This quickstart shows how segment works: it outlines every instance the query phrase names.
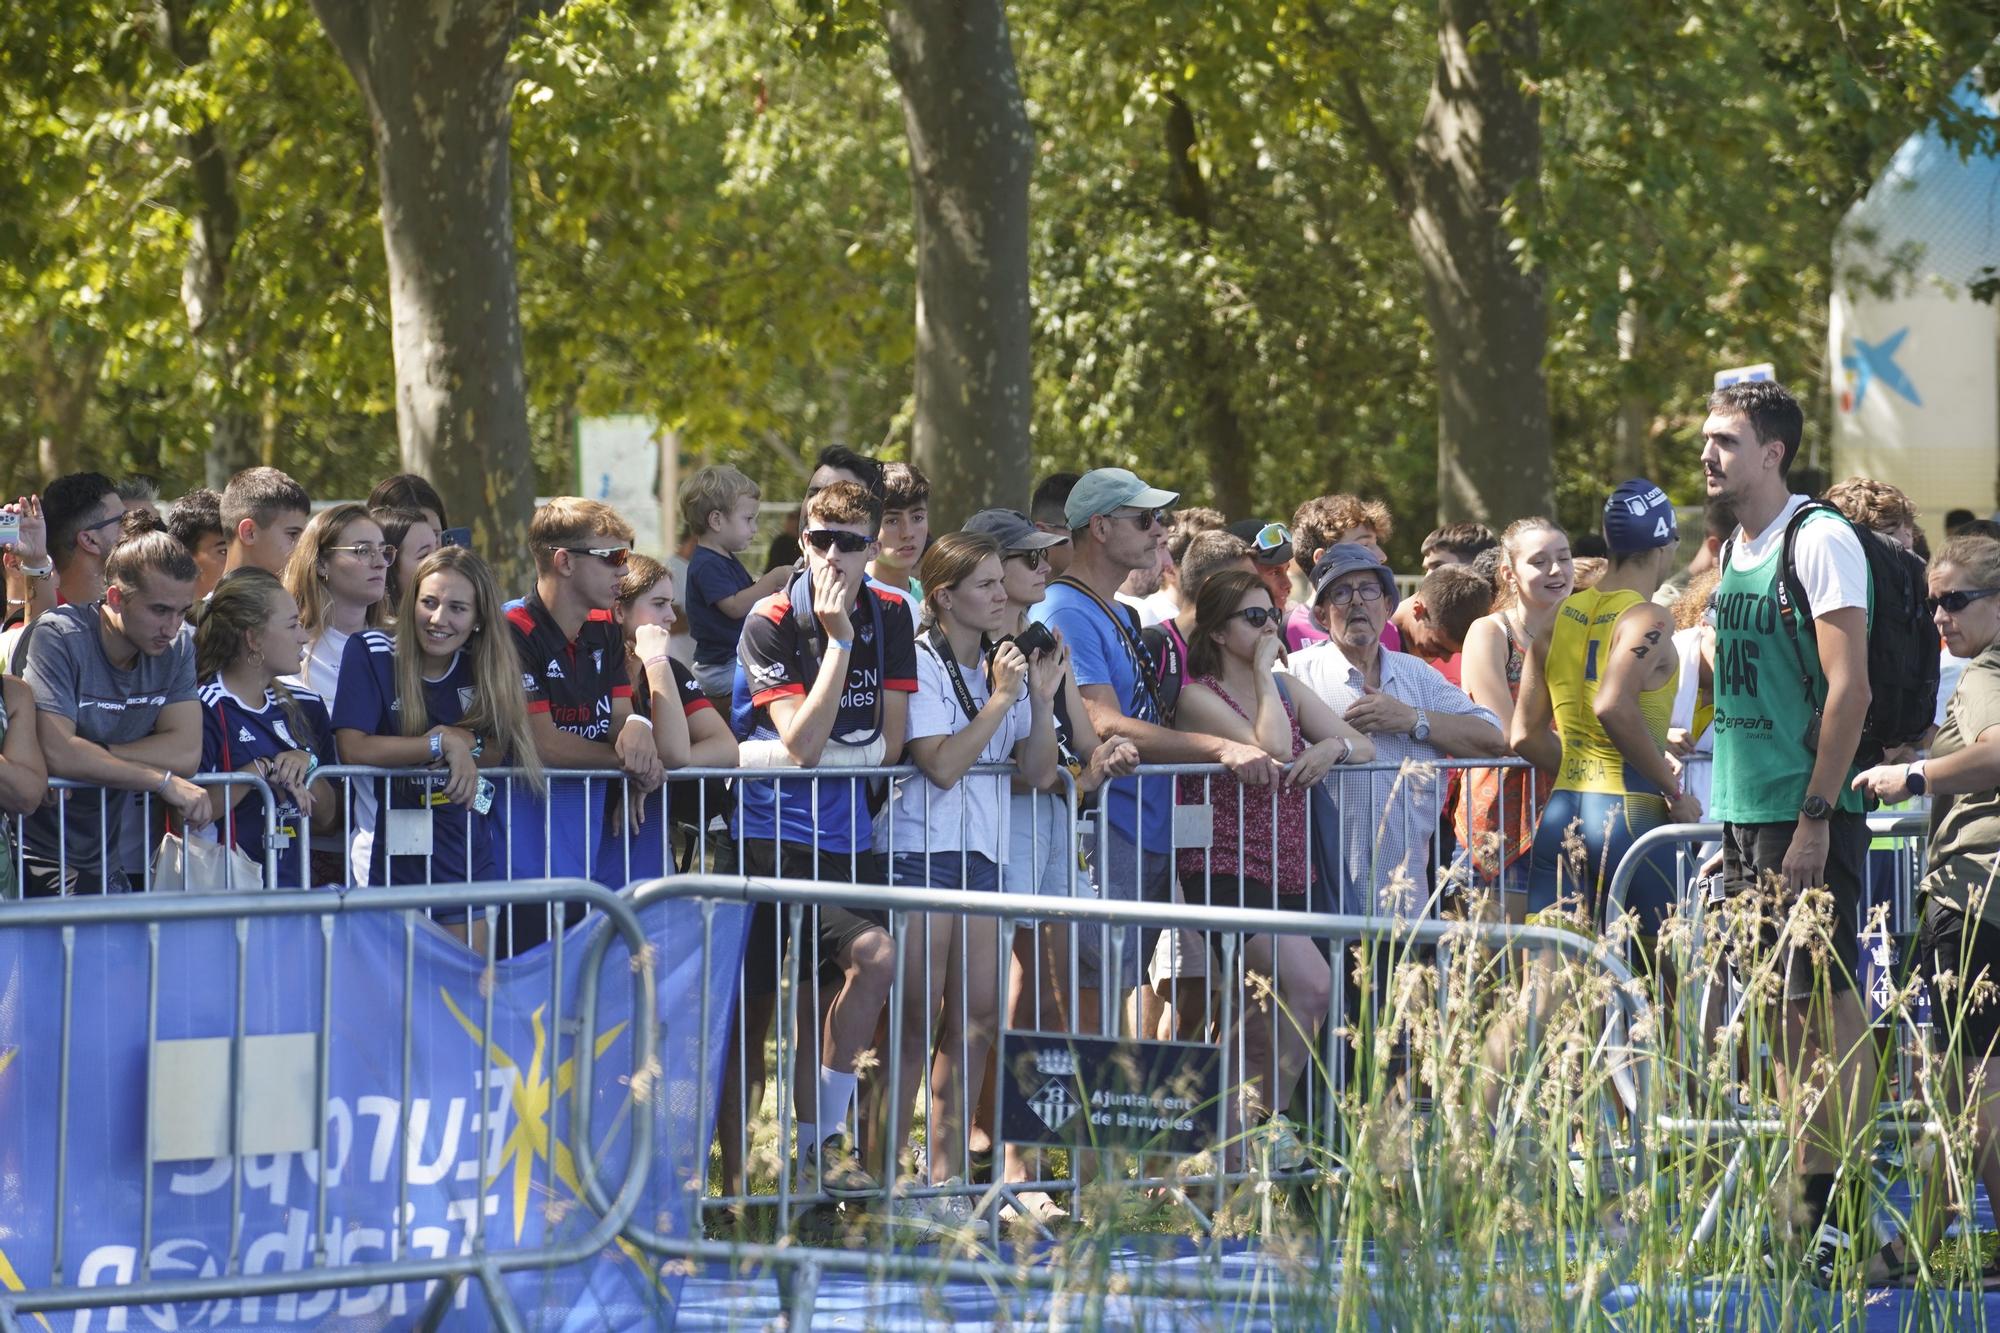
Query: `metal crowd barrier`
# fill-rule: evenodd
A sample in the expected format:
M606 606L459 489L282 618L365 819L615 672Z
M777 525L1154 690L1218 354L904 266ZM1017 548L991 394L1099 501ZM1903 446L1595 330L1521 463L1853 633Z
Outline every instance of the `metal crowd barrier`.
M17 895L36 896L28 893L30 862L38 866L38 878L62 885L55 897L151 890L163 834L171 830L193 842L216 839L225 826L220 819L206 830L192 832L178 825L178 816L153 792L123 792L127 813L115 823L98 785L51 777L47 801L57 816L55 844L28 845L25 816L4 820ZM216 794L217 809L237 789L248 788L260 805L265 855L262 868L265 884L276 884L278 852L275 836L275 807L268 782L253 773L202 773L190 780ZM71 803L87 800L95 806L96 837L90 848L73 847L70 826ZM257 889L264 885L235 882L233 858L224 858L225 881L208 887L228 891ZM235 821L240 827L245 817L238 813Z
M541 1245L508 1246L471 1206L459 1252L421 1253L423 1229L411 1230L412 1154L424 1130L411 1124L417 914L440 905L436 893L409 887L345 894L108 895L25 901L0 907L0 931L46 928L61 934L60 1059L54 1102L53 1285L32 1288L0 1283L0 1330L17 1333L27 1316L105 1308L212 1302L211 1312L296 1293L379 1289L401 1302L405 1284L429 1284L419 1326L434 1328L449 1314L461 1283L477 1280L498 1328L520 1330L522 1318L502 1279L511 1272L561 1268L596 1256L626 1231L649 1180L653 1119L632 1114L626 1169L609 1187L599 1182L589 1139L572 1133L574 1160L592 1176L590 1225L563 1239L551 1225ZM69 1230L82 1225L67 1192L77 1166L71 1140L73 1054L94 1036L71 1019L78 983L78 950L95 929L137 925L147 930L146 1067L117 1123L143 1123L143 1180L124 1182L137 1212L136 1280L75 1287L65 1283ZM213 1154L163 1148L189 1135L187 1116L159 1114L171 1106L186 1110L188 1043L160 1043L162 988L161 926L191 921L232 924L234 975L215 978L231 990L234 1021L224 1034L227 1111L205 1106L192 1114L226 1119L220 1162L228 1178L230 1221L227 1252L209 1257L213 1271L164 1278L155 1268L160 1161L212 1160ZM337 1118L330 1088L333 1014L351 986L380 992L384 976L335 974L335 919L358 913L401 913L401 1030L383 1033L382 1065L401 1069L400 1094L392 1100L398 1206L390 1217L328 1219L330 1128ZM576 879L456 887L451 898L488 911L563 901L583 903L606 920L593 945L596 960L615 931L634 962L627 970L633 1028L630 1085L636 1095L650 1084L657 1055L652 966L647 938L628 898ZM310 1153L313 1196L296 1207L310 1217L310 1262L292 1271L250 1271L242 1228L244 1191L258 1152ZM252 922L306 917L318 922L318 1031L287 1037L262 1036L270 996L247 994ZM299 1114L311 1117L300 1141L287 1150L251 1146L248 1130L270 1136L265 1114L302 1090L258 1083L283 1077L265 1067L273 1041L303 1041L289 1062L311 1086ZM493 988L484 985L484 1015L459 1019L477 1039L480 1090L497 1086ZM553 944L548 1032L567 1033L577 1024L563 1012L561 936ZM343 1263L349 1241L361 1227L377 1227L391 1258ZM586 974L576 1049L594 1053L597 974ZM473 1129L479 1149L475 1189L486 1194L488 1097L480 1096ZM360 1161L359 1130L348 1121L347 1161ZM372 1151L385 1157L388 1119ZM490 935L485 955L489 978L494 960Z
M927 916L994 920L1003 947L1015 928L1188 928L1234 944L1220 956L1239 984L1220 988L1220 1027L1234 1026L1245 939L1268 936L1309 938L1339 956L1352 944L1408 949L1477 945L1499 952L1539 947L1599 971L1608 979L1607 1002L1624 1015L1624 1031L1646 1031L1648 1006L1626 965L1589 938L1554 928L1278 910L1270 911L909 887L887 887L699 873L674 876L634 887L635 903L675 897L713 905L742 902L795 913L833 908L883 911L900 954L914 922ZM898 1250L894 1225L872 1233L874 1241L818 1244L794 1234L776 1243L665 1237L636 1218L625 1231L627 1240L659 1258L775 1270L789 1294L788 1327L810 1327L818 1277L827 1270L860 1271L872 1280L945 1278L1003 1288L1050 1287L1064 1279L1064 1266L994 1262ZM1195 1198L1210 1189L1219 1207L1227 1188L1248 1182L1323 1178L1339 1147L1336 1117L1324 1114L1313 1121L1315 1165L1292 1172L1229 1168L1219 1151L1203 1170L1160 1176L1141 1170L1126 1189L1166 1189L1206 1230L1209 1219ZM1124 1290L1135 1294L1211 1299L1314 1300L1320 1292L1273 1293L1269 1278L1235 1278L1223 1274L1224 1248L1218 1242L1203 1247L1197 1272L1141 1264L1118 1276ZM1073 1192L1073 1178L947 1186L884 1179L876 1205L890 1214L914 1201L954 1197L990 1204L976 1226L993 1252L1001 1247L998 1203L1032 1190ZM1625 1189L1649 1179L1648 1136L1636 1133L1602 1149L1597 1160L1616 1163ZM1227 1102L1243 1076L1243 1050L1222 1043L1222 1102L1198 1110L1214 1116L1217 1145L1231 1138ZM1343 988L1335 983L1323 995L1314 1047L1323 1050L1349 1021ZM1654 1062L1638 1049L1600 1045L1596 1057L1628 1069L1645 1105ZM780 1222L789 1226L791 1210L832 1202L828 1193L792 1190L783 1164L778 1197L760 1200L780 1207ZM888 1007L888 1082L896 1082L900 1006L893 994ZM994 1070L1008 1069L1007 1043L1024 1035L1002 1022L994 1032ZM755 1196L705 1198L709 1208L759 1202ZM900 1148L903 1128L892 1112L884 1139ZM1628 1272L1631 1256L1621 1250L1608 1272ZM791 1138L785 1102L780 1110L780 1145Z

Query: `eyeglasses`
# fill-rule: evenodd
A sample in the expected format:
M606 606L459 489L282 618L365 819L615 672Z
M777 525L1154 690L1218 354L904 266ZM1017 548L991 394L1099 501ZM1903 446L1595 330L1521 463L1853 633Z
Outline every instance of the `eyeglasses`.
M1240 618L1253 628L1258 629L1279 623L1282 614L1273 608L1259 607L1241 608L1232 613L1232 617Z
M1031 572L1040 569L1047 561L1046 551L1042 549L1035 549L1025 551L1007 552L1005 558L1011 560L1020 560Z
M1156 522L1164 524L1167 518L1166 512L1158 510L1141 510L1132 512L1114 512L1105 516L1112 519L1125 519L1134 522L1136 529L1141 532L1150 531Z
M399 549L395 544L362 542L353 544L329 546L326 550L351 553L364 564L374 564L378 559L385 565L393 564L396 560Z
M116 524L121 524L125 517L125 513L121 508L121 511L97 522L85 526L80 531L92 531Z
M1270 522L1258 531L1252 544L1258 552L1273 552L1292 545L1292 536L1287 527L1281 523Z
M1950 591L1927 600L1929 609L1933 615L1940 608L1953 614L1961 613L1972 603L2000 593L2000 588L1985 588Z
M628 562L631 554L630 549L625 547L607 548L576 548L552 546L545 549L567 551L574 555L589 555L597 558L614 568L624 568Z
M803 539L820 552L825 553L831 549L847 554L859 553L876 544L876 539L857 533L836 529L811 529L802 534Z
M1383 599L1384 591L1379 581L1372 580L1367 583L1335 586L1326 593L1326 599L1340 606L1349 605L1358 598L1362 602L1374 603Z

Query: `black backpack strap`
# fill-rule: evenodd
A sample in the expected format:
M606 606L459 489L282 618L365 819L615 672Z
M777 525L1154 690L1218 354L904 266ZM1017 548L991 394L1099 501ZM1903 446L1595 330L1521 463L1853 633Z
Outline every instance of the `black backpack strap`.
M1136 611L1120 602L1115 609L1087 585L1071 576L1065 575L1056 581L1082 592L1111 620L1134 664L1139 681L1153 709L1159 725L1172 726L1172 714L1164 707L1156 671L1142 639L1143 632Z
M1801 620L1810 625L1813 615L1809 601L1799 583L1793 558L1796 539L1805 521L1816 513L1825 512L1837 517L1852 529L1853 525L1839 509L1824 501L1810 500L1796 510L1788 522L1781 539L1780 565L1775 584L1779 619L1784 627L1800 672L1802 688L1806 698L1812 702L1814 720L1808 740L1816 740L1819 720L1823 715L1824 703L1804 661L1799 625Z

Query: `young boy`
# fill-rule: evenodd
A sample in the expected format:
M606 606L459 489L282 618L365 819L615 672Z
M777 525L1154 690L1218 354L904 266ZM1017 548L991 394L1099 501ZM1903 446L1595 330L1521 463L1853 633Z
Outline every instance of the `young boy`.
M891 461L883 466L884 501L877 554L868 567L868 574L876 583L906 594L913 604L922 600L923 589L913 572L924 553L928 540L928 505L929 487L927 477L911 464Z
M1344 543L1362 545L1380 562L1387 563L1384 550L1392 534L1393 519L1385 503L1345 494L1319 496L1305 502L1295 514L1291 526L1295 562L1310 582L1312 570L1327 548ZM1310 603L1302 603L1293 608L1285 621L1284 636L1288 650L1295 652L1309 644L1326 641L1328 636L1314 621ZM1383 646L1399 651L1403 645L1393 622L1383 628Z
M623 637L612 615L633 536L630 526L607 504L574 497L559 497L534 511L528 534L537 570L536 588L506 612L520 665L538 756L547 769L604 769L602 780L550 779L545 803L521 780L496 799L494 809L507 833L500 855L507 878L602 875L592 863L608 785L624 773L638 796L652 792L664 776L649 722L633 716ZM546 915L515 910L512 953L540 942Z
M230 541L224 573L246 566L261 568L282 579L289 559L310 517L311 502L305 489L281 470L269 467L254 467L241 471L231 478L220 497L220 517Z
M709 702L726 714L734 679L736 655L745 617L757 602L782 588L791 575L788 567L774 568L755 581L736 554L754 543L760 491L755 482L733 466L724 464L701 468L682 488L680 502L683 520L697 542L688 563L684 598L694 644L693 672Z
M1415 594L1395 612L1406 650L1425 660L1454 685L1460 685L1461 654L1465 635L1473 623L1492 609L1492 584L1465 565L1446 565L1432 570L1424 578Z

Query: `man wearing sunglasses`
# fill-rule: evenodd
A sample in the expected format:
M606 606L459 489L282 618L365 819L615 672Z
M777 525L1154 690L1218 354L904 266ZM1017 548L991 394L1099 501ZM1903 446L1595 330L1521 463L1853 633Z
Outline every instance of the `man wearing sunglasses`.
M1724 823L1722 866L1726 890L1733 894L1776 880L1785 913L1801 893L1824 886L1833 898L1830 951L1817 930L1782 963L1783 994L1774 1026L1780 1094L1824 1055L1837 1071L1797 1149L1808 1236L1820 1231L1808 1264L1824 1269L1867 1228L1870 1206L1857 1187L1835 1200L1836 1164L1863 1142L1867 1093L1876 1081L1876 1060L1853 979L1860 973L1856 924L1865 877L1866 829L1861 795L1849 789L1870 695L1866 653L1871 596L1867 559L1854 529L1833 512L1809 513L1793 538L1792 566L1811 616L1788 631L1777 595L1786 530L1810 497L1792 493L1787 479L1802 437L1803 413L1788 391L1770 381L1730 385L1710 395L1701 456L1708 497L1726 503L1739 525L1724 551L1722 577L1711 608L1716 634L1714 682L1715 732L1711 814Z
M1072 560L1066 578L1052 585L1030 618L1061 632L1071 650L1073 670L1093 728L1099 736L1129 738L1146 763L1223 763L1245 784L1263 786L1281 776L1276 762L1261 749L1222 738L1171 730L1171 710L1144 645L1137 615L1114 599L1127 576L1157 558L1156 526L1179 495L1148 486L1129 470L1105 467L1083 475L1070 494L1064 515L1071 529ZM1106 784L1104 862L1095 868L1104 895L1122 900L1171 902L1174 788L1172 778L1121 778ZM1159 931L1124 930L1117 976L1084 976L1080 1009L1085 1031L1098 1021L1089 1011L1108 992L1118 994L1138 988L1141 959L1151 956ZM1101 953L1107 962L1114 956L1108 939Z
M758 602L747 618L740 644L732 720L748 761L762 749L784 764L825 774L842 766L893 765L902 757L909 697L917 688L917 663L911 616L901 595L866 580L866 567L876 548L882 500L856 481L835 481L813 492L805 503L801 536L806 566L784 589ZM893 955L884 914L821 905L807 914L800 954L802 985L795 1091L799 1188L846 1198L866 1198L878 1188L849 1145L845 1125L857 1088L856 1059L871 1042L891 984ZM743 782L734 825L746 874L847 883L887 882L874 842L867 779L817 778ZM789 912L767 907L754 914L745 967L742 1028L746 1054L756 1067L777 992Z
M1398 599L1394 576L1372 549L1346 541L1327 548L1313 568L1311 613L1316 628L1330 639L1296 651L1279 669L1326 702L1349 725L1369 736L1376 747L1376 771L1337 778L1337 791L1316 791L1314 828L1323 864L1338 865L1342 898L1337 910L1361 913L1420 913L1431 895L1426 871L1446 784L1432 765L1443 758L1495 758L1509 752L1497 718L1416 656L1385 647L1380 638Z
M618 869L591 865L610 782L622 772L641 796L657 788L665 777L649 722L633 713L622 633L611 615L634 533L613 508L593 500L562 496L535 510L528 530L538 573L533 591L506 611L521 669L538 756L548 769L603 769L606 780L551 779L545 802L523 784L515 783L495 809L506 830L510 874L603 877ZM535 942L519 933L523 913L516 913L515 952Z

